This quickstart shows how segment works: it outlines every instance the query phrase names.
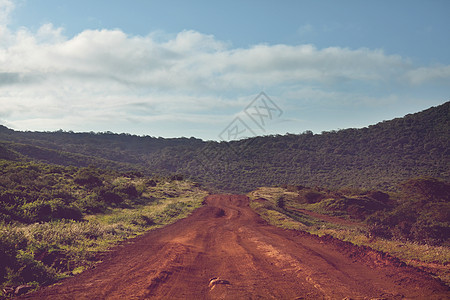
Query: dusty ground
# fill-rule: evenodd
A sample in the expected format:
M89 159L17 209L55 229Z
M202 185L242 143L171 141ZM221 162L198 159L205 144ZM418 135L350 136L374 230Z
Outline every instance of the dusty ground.
M320 238L305 233L285 230L268 225L248 207L248 197L240 195L211 195L205 200L207 205L199 209L190 217L162 229L151 232L115 249L95 268L60 283L23 297L30 299L145 299L150 298L173 299L373 299L450 299L450 293L447 287L426 274L369 249L355 247L328 237Z

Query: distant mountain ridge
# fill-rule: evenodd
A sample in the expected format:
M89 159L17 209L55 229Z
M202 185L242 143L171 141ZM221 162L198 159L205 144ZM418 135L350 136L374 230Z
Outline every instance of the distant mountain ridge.
M225 191L245 192L260 186L287 184L332 187L344 187L375 188L385 190L393 189L397 182L413 177L428 176L449 180L450 101L442 105L400 118L381 122L363 129L348 129L317 134L310 132L299 134L276 135L250 138L245 140L229 142L207 142L194 138L180 138L168 139L126 134L103 133L43 132L24 132L12 130L0 125L0 158L36 160L54 164L84 166L91 165L108 168L139 171L147 174L164 173L176 173L193 178L214 189Z

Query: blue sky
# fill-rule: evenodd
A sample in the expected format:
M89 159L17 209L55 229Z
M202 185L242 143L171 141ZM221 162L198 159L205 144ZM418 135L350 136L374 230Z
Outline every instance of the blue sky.
M167 137L193 136L205 139L224 139L221 133L238 119L250 135L297 133L310 130L315 132L352 127L358 128L441 104L450 100L450 19L450 1L143 1L0 0L0 123L17 130L41 130L108 131ZM265 112L264 127L252 120L251 102ZM262 107L263 103L278 107L276 117ZM258 98L252 102L263 90L269 98Z

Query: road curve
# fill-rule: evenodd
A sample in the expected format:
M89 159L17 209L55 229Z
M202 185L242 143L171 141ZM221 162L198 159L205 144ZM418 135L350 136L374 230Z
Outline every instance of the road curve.
M196 211L189 217L164 228L153 231L115 249L97 267L65 280L60 284L44 288L34 293L21 297L27 299L345 299L450 299L449 288L424 273L391 261L377 254L327 238L320 238L302 232L280 229L269 225L250 209L248 197L241 195L210 195L205 200L206 205Z

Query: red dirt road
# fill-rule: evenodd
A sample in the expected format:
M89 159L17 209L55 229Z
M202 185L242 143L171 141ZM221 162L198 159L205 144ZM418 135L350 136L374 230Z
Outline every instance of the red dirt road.
M206 205L196 211L189 217L164 228L150 232L114 250L96 268L64 281L59 285L52 286L23 297L29 299L229 299L412 299L450 299L449 289L440 282L412 268L403 266L393 260L387 259L375 252L341 243L329 238L319 238L305 233L280 229L269 225L250 209L248 197L240 195L213 195L206 198Z

